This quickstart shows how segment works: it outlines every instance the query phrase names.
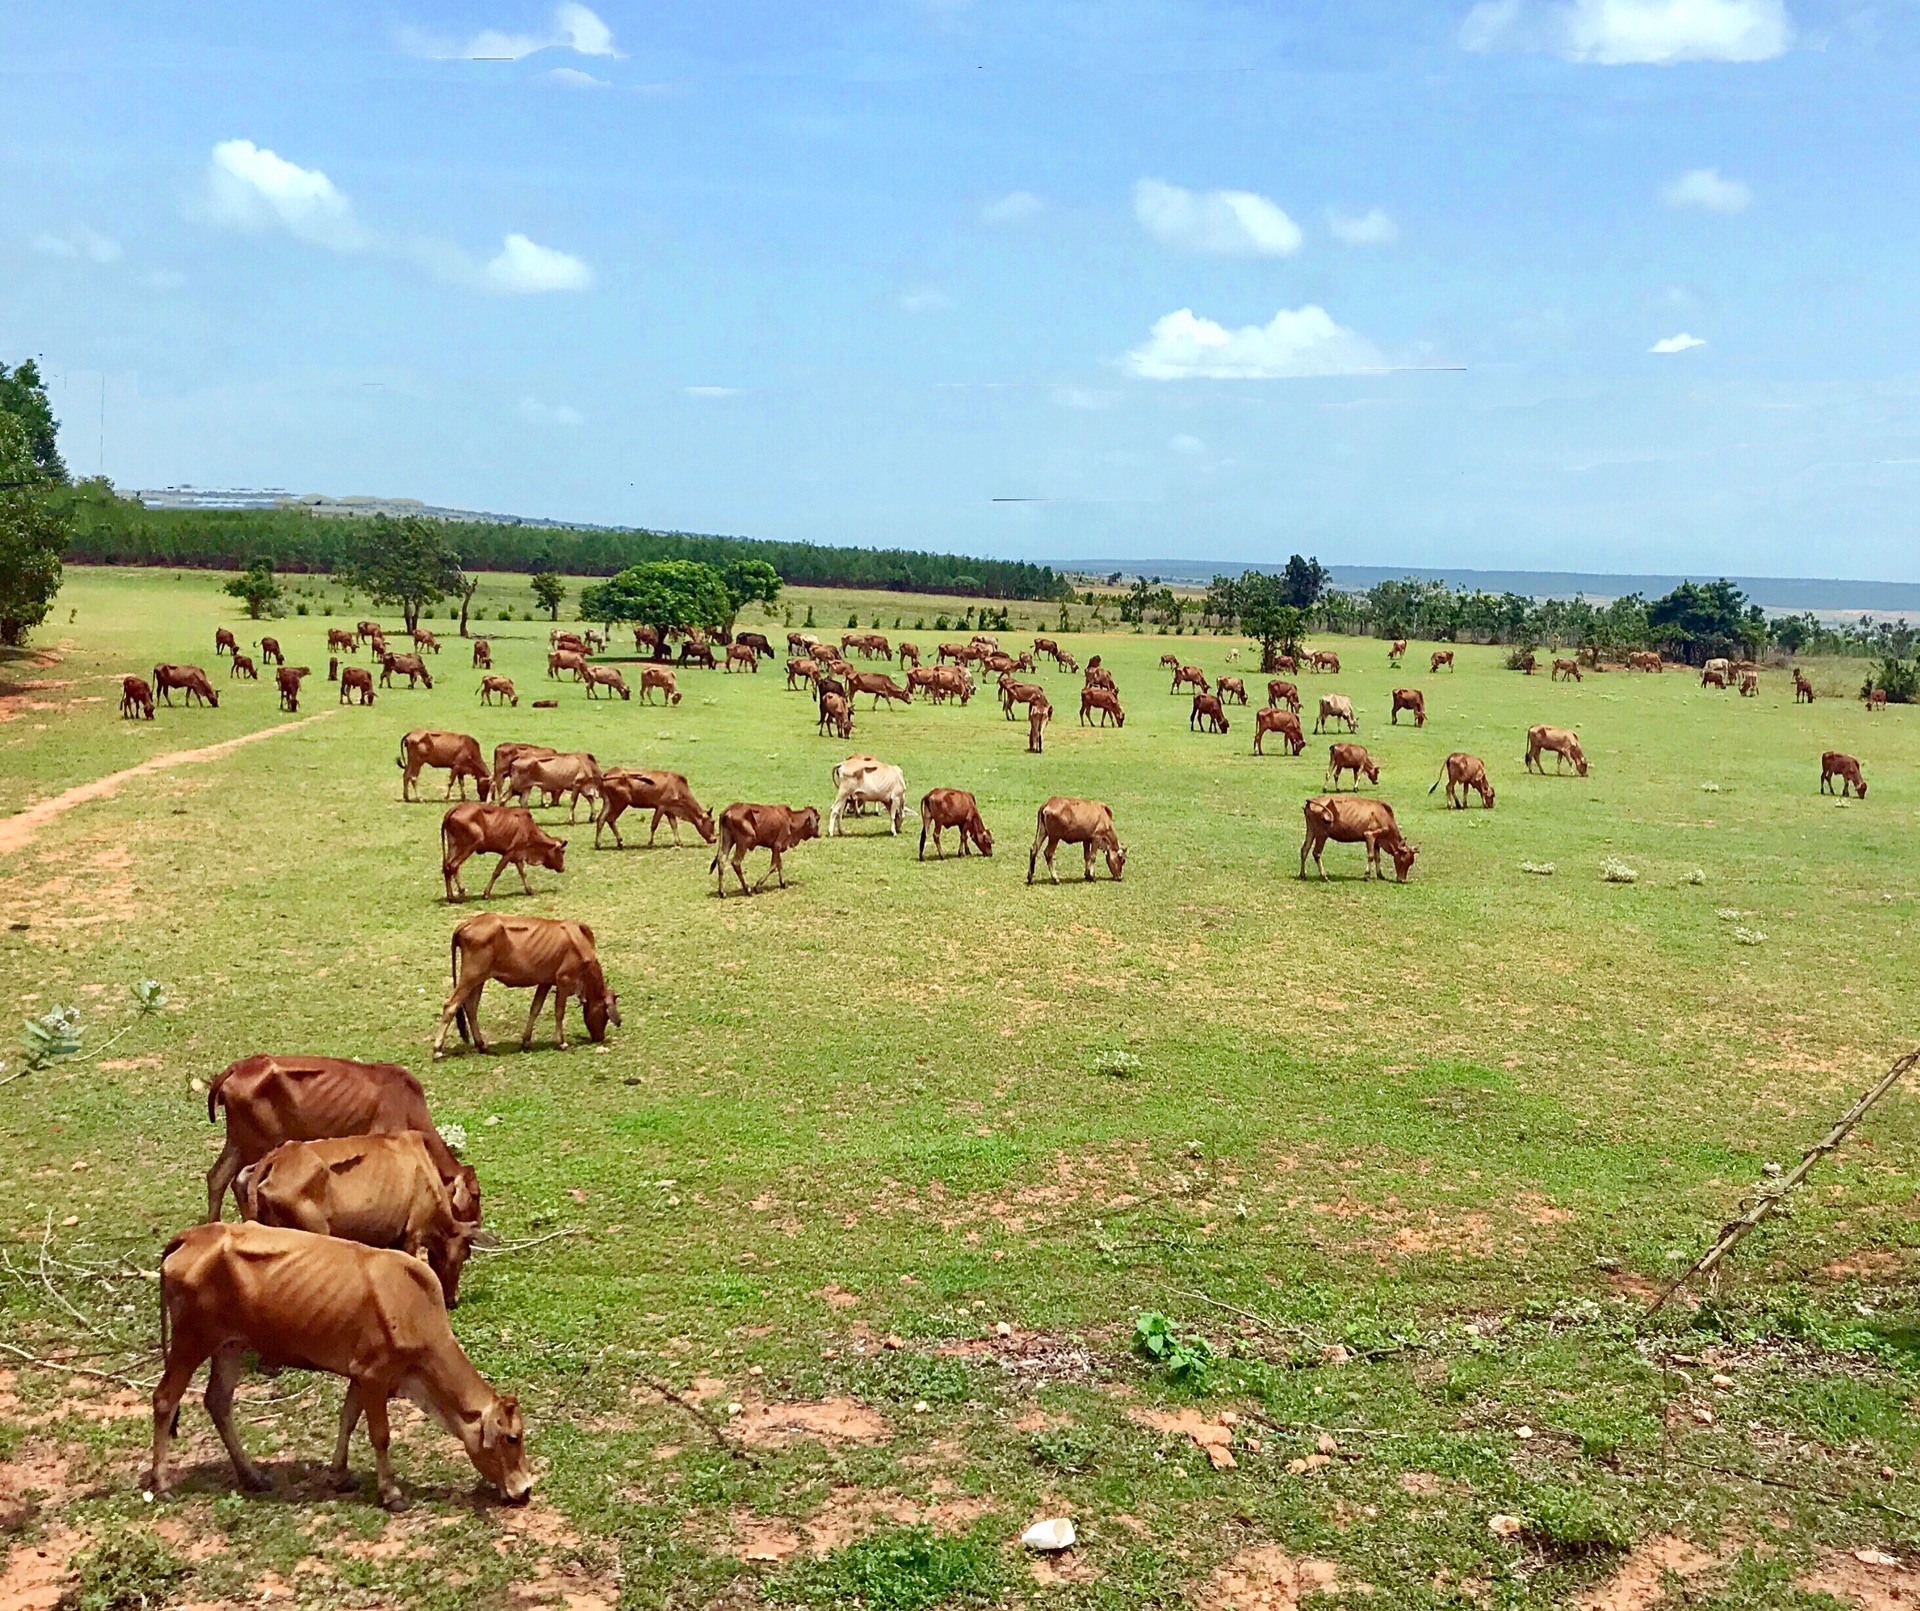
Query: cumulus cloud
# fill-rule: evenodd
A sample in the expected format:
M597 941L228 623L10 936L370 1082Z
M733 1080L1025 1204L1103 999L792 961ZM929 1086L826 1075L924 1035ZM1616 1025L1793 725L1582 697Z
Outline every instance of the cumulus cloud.
M1706 345L1705 339L1696 337L1686 332L1681 332L1657 341L1647 350L1653 354L1675 354Z
M1336 209L1329 212L1329 227L1336 239L1349 246L1390 245L1398 239L1399 231L1391 217L1380 208L1374 207L1362 214L1349 214Z
M1353 331L1337 324L1321 306L1310 303L1294 310L1281 309L1266 326L1253 325L1232 330L1183 308L1155 322L1145 343L1127 355L1126 365L1135 375L1148 379L1265 379L1319 377L1376 371L1388 366L1375 345Z
M31 244L34 250L44 255L67 259L84 258L97 264L110 264L120 259L124 253L118 241L82 224L63 234L43 232L35 236Z
M484 266L481 279L489 289L509 293L532 294L565 291L584 291L592 286L594 278L592 269L583 261L566 253L538 245L524 234L512 233L506 237L501 251Z
M1722 214L1734 214L1746 210L1752 199L1750 187L1740 180L1725 178L1714 167L1690 170L1664 186L1660 193L1662 201L1671 209L1696 208Z
M565 427L580 426L584 421L584 417L578 409L566 404L549 404L532 397L522 398L520 409L521 415L532 423Z
M1141 225L1161 243L1173 249L1213 255L1264 257L1288 256L1298 251L1303 237L1297 225L1276 203L1256 193L1232 190L1194 192L1153 178L1142 178L1133 189L1134 214Z
M609 82L584 71L569 67L564 67L551 70L542 75L545 81L558 87L580 90L600 89L610 87Z
M1459 35L1462 46L1471 51L1545 51L1576 61L1608 65L1637 64L1668 65L1693 61L1758 62L1781 56L1793 42L1793 27L1783 0L1551 0L1479 0L1464 19Z
M585 56L619 58L611 30L587 5L569 2L556 6L550 27L545 33L512 33L491 28L463 41L423 34L415 30L402 31L402 44L413 53L435 59L517 60L550 49L568 49Z
M352 252L366 249L371 242L347 198L321 170L303 168L248 140L235 138L214 145L207 175L207 211L216 223L253 232L280 228L308 243L336 251Z
M1003 226L1017 225L1029 221L1045 211L1045 204L1040 197L1027 190L1016 190L987 203L982 209L981 217L988 225Z

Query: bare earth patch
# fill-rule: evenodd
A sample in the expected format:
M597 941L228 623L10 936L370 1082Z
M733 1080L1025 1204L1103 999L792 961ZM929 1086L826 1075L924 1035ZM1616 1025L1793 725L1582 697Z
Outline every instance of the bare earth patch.
M1129 1417L1138 1424L1164 1433L1187 1436L1197 1448L1205 1452L1215 1469L1230 1469L1238 1466L1232 1451L1232 1422L1223 1415L1210 1420L1191 1408L1173 1412L1156 1411L1144 1408L1135 1408L1129 1411Z
M1920 1601L1920 1572L1899 1562L1889 1552L1872 1549L1848 1551L1834 1550L1823 1552L1818 1568L1795 1579L1795 1587L1807 1593L1824 1593L1864 1611L1911 1611Z
M841 1397L817 1402L804 1401L780 1405L750 1404L731 1422L732 1433L754 1447L782 1448L797 1435L873 1446L886 1441L889 1432L878 1411L851 1398Z
M39 1545L20 1545L11 1550L0 1578L0 1611L53 1611L67 1588L71 1560L87 1542L84 1533L57 1525Z
M1337 1575L1336 1562L1313 1558L1295 1559L1278 1545L1268 1545L1245 1550L1215 1570L1207 1582L1190 1592L1190 1603L1200 1611L1296 1611L1301 1597L1330 1589Z
M1728 1556L1708 1553L1677 1537L1663 1535L1638 1545L1611 1578L1574 1601L1575 1611L1647 1611L1665 1598L1665 1578L1668 1573L1686 1581L1721 1563Z
M962 1533L992 1508L988 1499L962 1496L919 1503L889 1489L869 1490L846 1484L832 1490L824 1504L813 1515L798 1521L780 1517L762 1517L738 1506L729 1514L730 1539L724 1550L745 1562L778 1563L803 1550L816 1557L853 1542L883 1526L924 1525L943 1535Z

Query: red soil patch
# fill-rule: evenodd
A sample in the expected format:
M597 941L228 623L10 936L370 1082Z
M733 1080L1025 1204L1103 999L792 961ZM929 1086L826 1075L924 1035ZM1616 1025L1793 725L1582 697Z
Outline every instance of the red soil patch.
M1165 1412L1136 1407L1128 1412L1134 1423L1165 1433L1188 1436L1195 1446L1205 1452L1215 1469L1230 1469L1238 1466L1232 1451L1232 1425L1223 1418L1209 1420L1191 1408L1173 1412Z
M749 1405L730 1422L732 1433L746 1443L769 1448L783 1447L797 1435L869 1445L884 1443L888 1435L886 1424L876 1411L852 1398L840 1397L817 1402L805 1401L775 1405L760 1403Z
M1297 1611L1301 1596L1325 1592L1333 1586L1337 1573L1336 1562L1311 1558L1297 1560L1275 1544L1245 1550L1215 1570L1207 1582L1190 1592L1189 1601L1199 1611Z
M85 1543L85 1534L57 1525L39 1545L19 1545L10 1552L0 1579L0 1611L53 1611L68 1587L71 1560Z
M1665 1599L1665 1578L1668 1573L1687 1581L1729 1558L1729 1553L1710 1554L1670 1534L1646 1541L1633 1550L1610 1579L1573 1601L1574 1611L1647 1611Z
M1795 1587L1807 1593L1824 1593L1864 1611L1911 1611L1920 1601L1920 1572L1901 1564L1888 1565L1879 1560L1864 1560L1860 1557L1888 1556L1888 1552L1873 1550L1846 1551L1830 1550L1823 1553L1818 1568L1795 1579Z

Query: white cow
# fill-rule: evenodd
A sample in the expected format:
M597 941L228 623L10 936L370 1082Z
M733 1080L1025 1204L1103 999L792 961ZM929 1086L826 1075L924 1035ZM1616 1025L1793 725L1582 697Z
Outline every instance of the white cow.
M1329 721L1346 723L1350 732L1357 733L1357 720L1349 697L1342 695L1322 695L1319 701L1319 714L1314 731L1318 733L1322 732Z
M829 816L828 836L839 835L841 821L848 807L872 804L883 806L890 816L892 833L898 835L903 817L910 810L906 805L907 787L903 771L898 766L882 763L871 755L854 755L835 766L832 774L837 796Z

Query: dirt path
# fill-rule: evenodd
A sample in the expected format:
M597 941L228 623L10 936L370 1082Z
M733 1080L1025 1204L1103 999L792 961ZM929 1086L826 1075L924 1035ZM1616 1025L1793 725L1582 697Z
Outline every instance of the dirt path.
M129 780L180 765L213 761L245 745L308 725L335 714L327 709L310 716L193 750L184 750L153 757L134 766L76 786L0 821L0 854L16 852L26 846L41 827L72 808L89 801L110 796Z

